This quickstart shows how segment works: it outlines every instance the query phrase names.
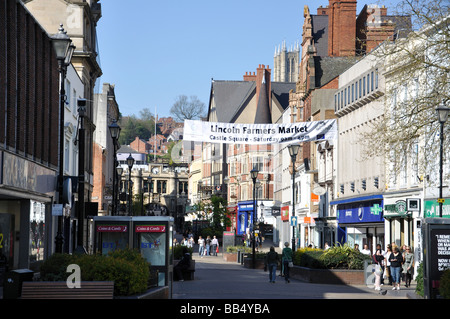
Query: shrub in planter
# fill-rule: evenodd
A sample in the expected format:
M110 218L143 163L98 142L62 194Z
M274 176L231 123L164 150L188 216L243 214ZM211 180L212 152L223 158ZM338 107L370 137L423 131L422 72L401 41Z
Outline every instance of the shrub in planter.
M229 253L237 253L238 250L247 254L248 253L252 253L252 247L240 246L227 246L226 252Z
M302 267L318 269L321 269L326 268L325 267L321 259L323 252L322 250L305 250L300 256L298 265Z
M339 245L332 247L325 251L320 258L323 264L326 268L333 269L358 269L360 270L364 268L364 260L371 260L371 256L365 255L358 251L352 248L347 244L343 245Z
M424 297L424 289L423 270L423 263L420 263L417 269L417 273L416 280L417 283L415 292L419 295L419 296Z
M439 291L442 297L446 299L450 299L450 269L446 269L443 273L440 279Z
M124 296L131 295L143 292L147 289L150 273L150 265L141 255L137 250L128 250L118 250L113 252L106 256L102 255L80 255L54 254L43 263L40 269L41 273L41 279L45 281L65 281L69 275L66 271L68 264L76 264L81 268L81 281L114 281L114 294L118 296Z
M295 251L293 259L294 264L297 265L301 266L301 265L306 263L304 262L302 262L302 258L308 258L310 257L303 254L308 254L311 252L319 252L319 253L316 254L321 254L320 252L323 252L321 249L315 248L311 248L305 247L307 248L299 248ZM313 255L315 254L313 253L312 253Z

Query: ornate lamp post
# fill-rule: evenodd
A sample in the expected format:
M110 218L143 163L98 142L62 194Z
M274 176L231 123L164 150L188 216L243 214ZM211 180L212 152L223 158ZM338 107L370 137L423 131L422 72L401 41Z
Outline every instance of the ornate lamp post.
M117 193L114 195L116 196L114 199L116 207L115 215L118 215L118 203L120 203L117 199L119 198L120 188L121 179L123 171L123 167L119 166L116 167L116 171L118 178L117 185L114 186L115 187L117 186Z
M109 126L110 135L111 135L113 142L113 181L112 208L112 215L116 215L116 172L117 161L116 156L117 151L118 141L120 134L121 129L116 120L114 119L110 125Z
M253 180L253 206L252 227L252 238L252 260L253 268L257 267L256 266L256 262L255 241L255 228L256 208L256 196L255 192L256 188L256 182L259 171L255 166L250 172L252 180Z
M59 32L52 37L52 41L58 63L60 91L59 108L60 106L59 127L59 164L58 187L58 203L63 205L63 197L64 161L63 157L64 151L64 106L66 98L65 93L65 81L67 70L67 66L70 64L75 46L71 44L72 40L69 38L64 30L62 23L59 28ZM55 239L55 243L56 245L55 250L58 254L63 252L63 247L64 237L62 233L63 225L63 216L58 216L58 226L57 235Z
M448 108L444 106L440 106L436 108L436 109L440 126L440 166L439 173L440 177L439 196L438 202L439 204L439 217L442 217L443 213L443 205L444 201L443 196L443 154L444 132L444 125L448 118L448 115L450 111L450 108Z
M129 192L128 203L128 215L131 216L132 216L132 193L131 178L131 174L132 168L134 164L134 159L131 155L131 152L130 154L126 161L129 169L129 183L128 188Z
M288 147L292 162L292 220L294 219L295 215L295 165L296 159L300 146L301 145L296 144L292 144L288 146ZM295 227L293 222L292 229L292 233L293 231L292 238L292 250L295 251Z

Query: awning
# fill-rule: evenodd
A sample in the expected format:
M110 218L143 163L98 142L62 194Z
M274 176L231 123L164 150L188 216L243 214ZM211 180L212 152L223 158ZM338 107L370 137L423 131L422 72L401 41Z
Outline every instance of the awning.
M373 195L369 196L365 196L350 198L339 200L332 201L331 200L330 205L332 205L349 204L350 203L366 201L377 200L381 200L383 199L383 195Z

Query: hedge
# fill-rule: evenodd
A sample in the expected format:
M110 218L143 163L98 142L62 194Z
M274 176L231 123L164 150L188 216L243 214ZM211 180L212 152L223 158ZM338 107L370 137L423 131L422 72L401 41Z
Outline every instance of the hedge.
M106 255L94 254L96 255L77 255L61 254L57 253L48 258L40 267L41 277L41 281L66 281L70 274L67 271L67 266L71 264L75 264L79 266L81 271L81 281L114 281L114 294L117 296L128 296L144 292L148 288L148 284L150 277L150 265L141 255L138 250L124 249L126 250L117 250Z

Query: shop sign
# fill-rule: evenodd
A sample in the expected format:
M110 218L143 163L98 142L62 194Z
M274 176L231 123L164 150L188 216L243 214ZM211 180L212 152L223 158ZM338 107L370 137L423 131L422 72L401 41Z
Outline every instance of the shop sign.
M284 221L289 221L289 206L285 206L281 208L281 220Z
M127 230L127 226L125 225L97 225L97 232L126 232Z
M342 205L342 207L338 207L338 223L353 223L376 222L383 222L383 208L381 203L371 203L363 203L359 205Z
M139 225L135 226L135 232L138 233L146 232L161 233L165 232L166 228L166 226L164 225Z
M440 217L439 216L439 203L436 202L438 201L432 200L427 200L425 201L424 202L424 218ZM450 218L450 201L448 200L444 202L443 206L443 210L442 217L449 218Z

